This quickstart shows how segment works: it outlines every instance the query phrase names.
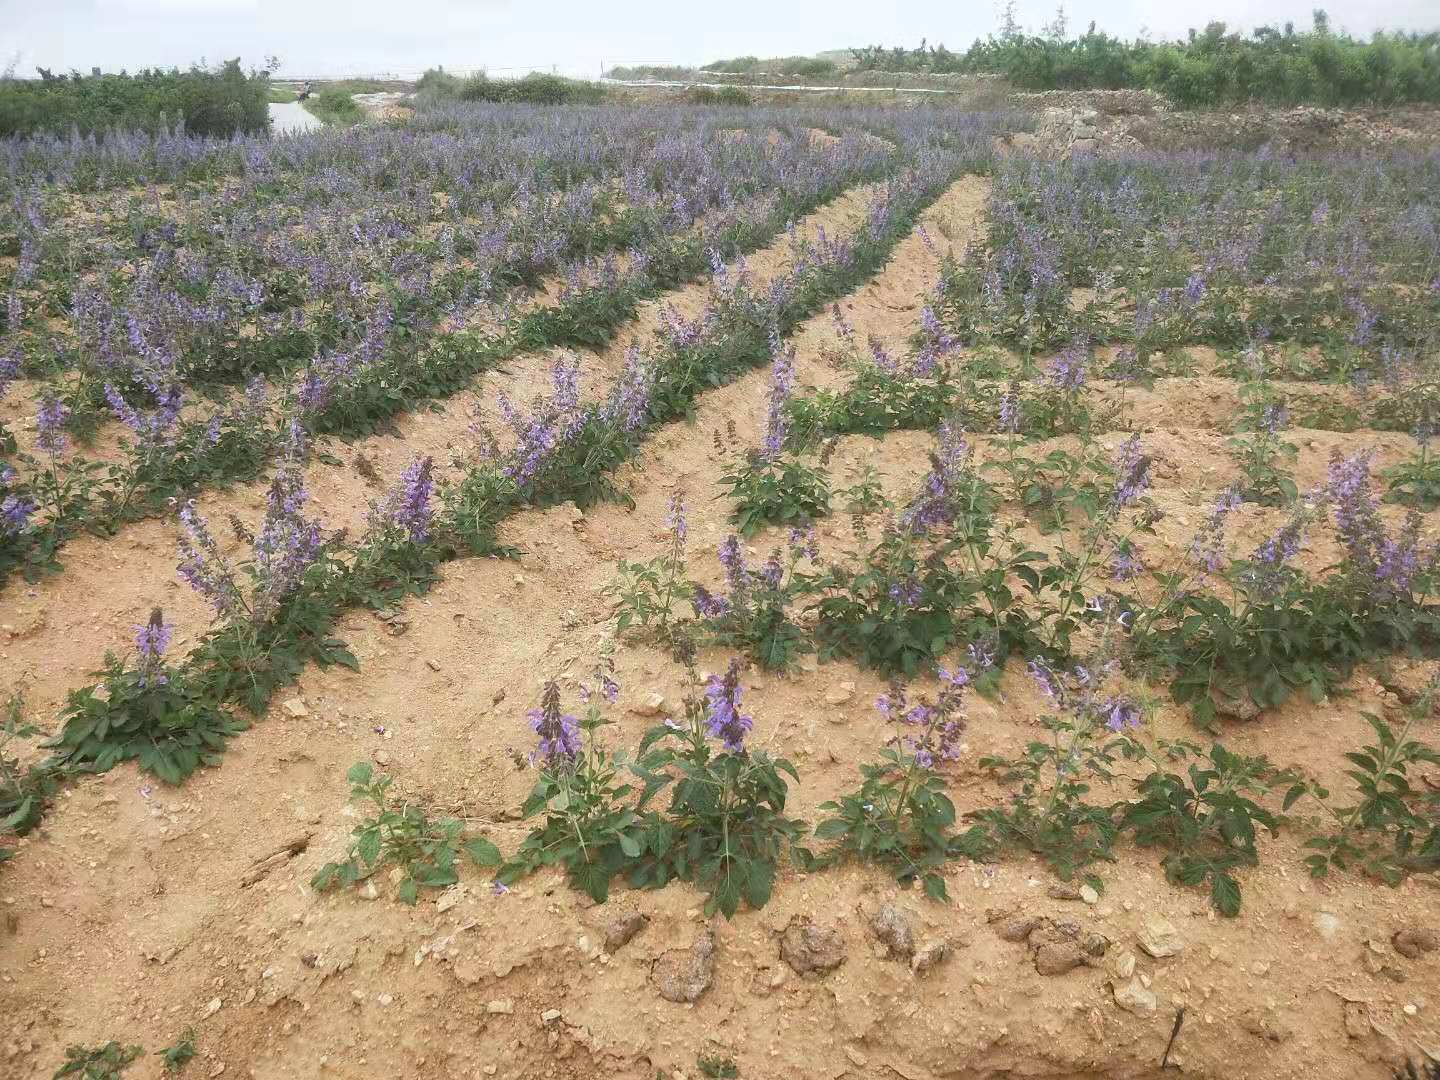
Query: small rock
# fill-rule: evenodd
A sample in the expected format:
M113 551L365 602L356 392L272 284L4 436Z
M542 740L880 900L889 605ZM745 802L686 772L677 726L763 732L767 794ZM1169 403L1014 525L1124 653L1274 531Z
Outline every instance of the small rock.
M1117 980L1127 980L1134 975L1137 961L1134 953L1127 949L1122 949L1108 955L1105 964L1106 970Z
M855 684L851 681L844 681L827 691L824 697L825 702L830 705L843 705L853 700L855 693Z
M379 896L378 889L374 881L367 879L361 887L359 893L362 899L369 900L377 900Z
M868 1062L868 1058L859 1051L853 1047L847 1046L844 1051L848 1059L858 1068L863 1068L867 1066Z
M1283 1043L1293 1036L1293 1030L1272 1012L1251 1009L1239 1015L1238 1022L1242 1029L1255 1036L1276 1043Z
M301 697L293 697L283 701L281 706L283 711L288 717L296 719L304 718L309 716L309 710Z
M943 961L949 953L949 944L943 940L934 940L927 942L915 952L910 962L911 970L916 974L922 974Z
M661 998L678 1003L694 1003L709 987L713 977L714 955L714 932L707 927L689 948L668 951L656 959L651 970L651 978Z
M382 767L388 767L391 762L391 756L386 750L377 750L373 755L374 762Z
M1085 949L1076 941L1059 941L1043 944L1036 950L1034 959L1036 971L1043 976L1058 976L1085 964L1088 958Z
M661 693L651 692L638 704L631 707L630 711L635 715L645 718L653 718L661 716L664 712L665 698Z
M438 912L443 913L452 909L463 899L466 893L466 888L464 884L458 883L446 889L436 900L436 908Z
M1098 891L1090 885L1082 885L1079 891L1080 899L1088 905L1094 905L1098 903L1100 897Z
M1081 891L1073 886L1062 884L1053 884L1047 890L1047 894L1050 898L1065 901L1079 901L1082 897Z
M1247 693L1235 697L1218 690L1212 690L1211 699L1217 714L1227 718L1243 722L1252 721L1260 715L1262 710Z
M386 993L377 994L376 1002L382 1007L388 1007L393 1004L394 1000L393 995Z
M1177 929L1163 916L1152 913L1146 917L1138 938L1141 948L1152 957L1159 958L1174 956L1183 950L1184 944Z
M904 959L912 957L915 951L914 932L910 921L906 914L894 904L887 903L879 909L870 921L870 929L877 939L886 946L890 957Z
M1391 943L1396 952L1409 959L1416 960L1440 948L1440 937L1435 931L1421 928L1405 928L1398 931L1392 936Z
M432 671L438 672L441 670L441 666L438 662L431 658L426 658L425 663Z
M211 1000L204 1009L203 1016L207 1018L212 1016L220 1010L222 1006L222 999L218 997Z
M648 916L638 912L632 912L611 920L606 927L605 947L607 951L613 953L633 939L649 922Z
M1317 933L1325 940L1333 940L1342 927L1341 920L1331 912L1317 912L1312 921L1312 924Z
M839 931L818 927L803 919L792 919L782 935L780 945L780 955L797 974L804 974L811 971L826 972L836 969L844 960L846 952L844 940Z
M561 1010L555 1009L550 1009L543 1012L541 1015L542 1022L549 1024L561 1019L562 1014Z
M1046 924L1047 920L1040 916L1021 916L999 923L996 927L996 933L1003 940L1015 943L1025 942L1034 930Z
M1343 1003L1344 1026L1348 1036L1353 1039L1364 1038L1370 1034L1371 1026L1367 1004L1363 1002L1347 1001Z
M1158 1003L1156 994L1144 986L1138 978L1133 977L1126 982L1114 986L1113 995L1117 1005L1138 1016L1149 1016L1155 1013Z
M508 1015L513 1014L514 1008L514 1003L513 999L505 998L507 999L496 999L488 1001L486 1005L486 1012L490 1014L499 1015Z

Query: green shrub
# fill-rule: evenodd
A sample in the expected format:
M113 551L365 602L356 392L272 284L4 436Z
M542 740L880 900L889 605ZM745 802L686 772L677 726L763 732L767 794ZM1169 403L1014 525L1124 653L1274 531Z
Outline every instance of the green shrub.
M55 75L41 68L39 80L0 79L0 136L27 135L38 132L91 134L116 129L155 132L182 124L188 134L227 137L240 133L253 134L268 131L269 72L243 72L237 58L213 70L194 66L188 71L152 69L131 74Z
M347 90L337 85L325 87L304 102L305 108L325 123L342 124L356 123L364 119L363 111Z
M1216 21L1176 42L1126 41L1097 31L1093 23L1084 34L1068 39L1053 30L1041 36L1023 35L1012 24L1003 34L975 42L965 53L952 53L942 45L911 50L874 46L852 51L859 69L908 72L1001 74L1015 86L1031 90L1144 88L1156 90L1181 106L1212 106L1253 100L1279 104L1350 105L1440 101L1440 33L1376 33L1368 42L1331 30L1324 12L1317 10L1311 31L1261 26L1246 36L1229 31L1225 23Z
M532 73L518 80L492 80L482 73L464 80L457 93L460 100L554 105L563 104L591 104L603 101L606 95L606 88L600 83L570 79L551 74Z
M665 81L686 81L694 78L697 73L693 67L668 65L639 65L630 67L622 66L612 68L605 72L606 77L621 80L655 79Z
M701 86L688 88L685 95L687 102L699 105L751 106L754 100L747 91L737 86L726 86L717 88Z
M423 74L416 87L416 92L441 96L453 96L457 94L462 84L462 80L457 76L447 72L441 67L427 69Z

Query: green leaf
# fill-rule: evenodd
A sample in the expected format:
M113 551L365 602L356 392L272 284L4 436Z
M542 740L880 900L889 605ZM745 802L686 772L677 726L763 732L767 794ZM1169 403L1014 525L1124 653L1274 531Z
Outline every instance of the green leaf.
M372 781L373 769L370 763L366 761L360 761L352 765L346 774L347 781L355 786L367 786Z
M503 859L498 847L488 840L482 837L473 837L466 840L462 846L465 852L473 862L482 867L496 867L502 864Z
M1212 874L1211 885L1211 899L1217 910L1226 917L1235 917L1239 913L1241 906L1241 890L1235 879L1226 873L1217 871Z

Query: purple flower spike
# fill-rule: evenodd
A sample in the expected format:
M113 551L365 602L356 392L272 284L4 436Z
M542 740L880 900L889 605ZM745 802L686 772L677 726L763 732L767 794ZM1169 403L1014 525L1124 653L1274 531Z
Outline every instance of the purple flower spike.
M430 501L433 489L433 459L427 455L417 459L404 470L396 487L389 492L384 500L374 507L371 514L372 526L381 528L396 527L404 530L412 543L423 544L428 540L433 517Z
M572 768L581 748L579 726L574 716L561 712L559 686L552 680L545 685L539 706L528 711L527 716L531 727L538 737L538 746L531 760L539 758L546 769L559 770Z
M71 411L52 392L46 391L41 398L36 417L37 443L40 449L52 455L58 455L64 451L66 444L66 438L63 427Z
M147 623L136 625L134 641L140 663L140 683L141 687L162 685L168 680L161 670L163 663L163 655L173 637L173 626L165 623L161 609L157 607L153 610Z
M752 717L739 713L739 701L742 692L739 683L740 663L733 658L725 675L712 675L706 681L706 726L710 735L720 740L725 749L731 753L740 754L744 752L743 740L753 725Z
M794 383L795 349L781 346L778 341L774 344L766 428L761 451L763 457L772 461L778 457L783 449L788 423L786 408Z
M1139 435L1133 435L1121 445L1117 466L1117 480L1114 492L1115 507L1123 507L1135 501L1147 490L1150 484L1149 470L1150 458L1142 453Z

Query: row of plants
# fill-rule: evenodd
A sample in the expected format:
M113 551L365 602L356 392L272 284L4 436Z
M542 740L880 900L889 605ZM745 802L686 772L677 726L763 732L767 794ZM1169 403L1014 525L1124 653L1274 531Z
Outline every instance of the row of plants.
M1262 758L1145 734L1143 704L1110 685L1114 665L1100 657L1062 672L1033 661L1031 671L1053 709L1039 719L1046 733L1014 757L982 758L979 765L1014 788L1006 804L958 813L946 770L958 759L967 724L964 701L970 686L993 680L990 672L939 668L933 696L897 681L876 703L888 732L873 761L860 765L860 786L818 807L824 816L814 828L786 812L792 783L801 782L795 764L754 744L755 718L743 711L743 664L733 659L723 672L701 678L687 656L688 686L682 715L646 730L633 750L607 744L605 709L620 693L608 660L579 689L580 715L566 711L558 684L550 681L527 718L537 743L529 759L539 775L520 812L536 823L510 855L454 818L434 818L422 805L391 795L392 781L360 762L348 772L353 799L374 807L356 826L344 858L321 866L311 883L317 889L355 885L391 866L399 867L397 898L413 905L421 888L444 888L459 880L459 857L492 871L498 893L544 866L560 869L574 888L603 903L617 877L640 889L685 880L708 894L704 912L732 917L741 906L764 907L786 860L807 873L849 861L875 864L937 901L947 901L946 870L955 860L990 861L1016 849L1039 855L1063 881L1078 878L1103 891L1099 869L1127 834L1138 847L1157 849L1168 881L1207 888L1216 911L1233 918L1242 908L1241 871L1260 864L1259 837L1298 825L1289 812L1304 798L1316 800L1324 823L1304 842L1311 875L1355 868L1391 884L1440 868L1440 800L1410 786L1416 769L1440 763L1440 753L1411 734L1430 717L1436 682L1425 689L1398 730L1378 716L1366 715L1376 740L1347 754L1354 790L1334 799L1324 787ZM1124 783L1133 794L1107 803L1100 794Z
M983 247L949 269L933 306L948 330L971 342L998 342L1028 353L1061 347L1077 337L1118 346L1138 369L1173 347L1203 343L1233 349L1287 343L1321 351L1328 368L1347 379L1361 373L1378 384L1390 368L1410 366L1434 351L1440 307L1440 213L1433 159L1397 155L1364 166L1349 160L1282 160L1264 154L1211 158L1011 160L999 168L990 201L988 236Z

